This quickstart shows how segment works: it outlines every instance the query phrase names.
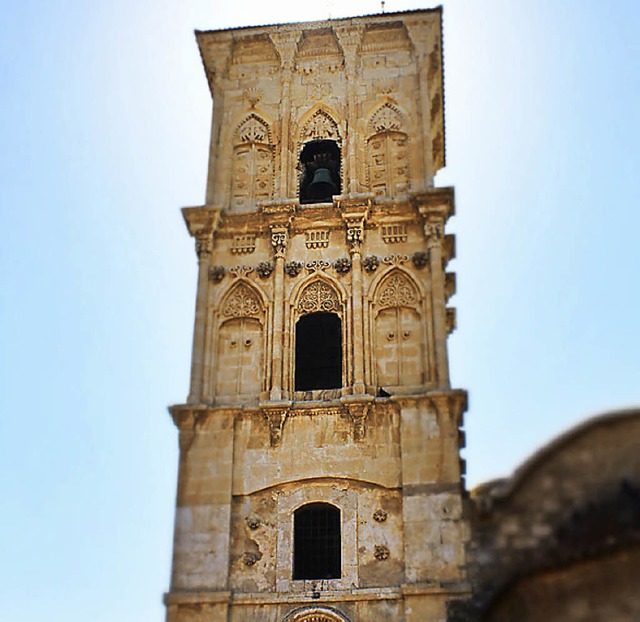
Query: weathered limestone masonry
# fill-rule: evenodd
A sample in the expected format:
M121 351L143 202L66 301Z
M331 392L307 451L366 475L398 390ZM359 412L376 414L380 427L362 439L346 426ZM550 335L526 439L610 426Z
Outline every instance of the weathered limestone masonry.
M180 457L171 587L165 598L168 622L267 621L323 622L381 620L416 622L445 621L449 602L470 596L465 574L466 526L462 516L462 467L459 457L466 392L450 388L446 338L455 326L455 313L446 303L455 290L454 275L445 271L456 247L444 228L455 207L452 188L433 188L434 175L445 163L441 26L441 10L436 9L347 19L196 33L214 102L206 205L182 210L190 233L195 238L199 269L190 388L187 403L169 408L179 431ZM314 530L305 531L305 520L316 521Z

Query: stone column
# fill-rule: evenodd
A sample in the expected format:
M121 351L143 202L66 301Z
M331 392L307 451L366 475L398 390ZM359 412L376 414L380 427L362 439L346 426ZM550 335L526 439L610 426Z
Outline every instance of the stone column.
M415 190L422 190L433 184L433 174L431 158L431 132L429 96L425 78L427 69L426 52L428 46L429 28L425 23L407 23L407 28L414 45L416 56L416 89L415 93L417 116L415 127L422 130L419 135L420 144L419 152L422 156L419 162L420 170L413 177L413 186Z
M198 258L198 277L192 355L190 389L188 399L189 405L202 402L204 359L209 278L209 272L213 243L213 238L220 216L220 209L207 206L199 207L183 208L182 212L190 233L196 239L196 250Z
M291 191L289 186L291 162L290 139L290 132L291 98L290 94L293 69L293 61L297 36L296 32L272 32L271 37L278 50L281 60L282 89L280 107L281 138L280 147L280 167L275 196L286 197L290 196Z
M448 361L447 340L448 335L445 286L445 273L443 255L444 231L446 216L446 207L433 207L421 206L420 211L424 219L424 231L429 252L429 257L432 285L432 297L434 340L436 367L436 379L438 388L446 388L450 386Z
M288 227L280 225L271 225L271 242L274 249L275 261L274 300L273 325L272 377L272 383L270 395L270 400L277 401L282 399L283 365L283 339L284 335L283 324L284 284L284 268L286 248L288 240Z
M364 238L364 226L372 200L372 195L361 195L344 197L339 200L339 204L342 211L342 217L345 222L347 230L346 236L350 251L352 264L351 294L352 300L352 314L353 372L353 394L365 394L364 369L364 331L363 306L361 249Z
M356 85L357 53L361 40L363 27L345 26L335 28L341 46L343 50L345 61L345 71L347 91L347 126L346 147L348 156L346 163L345 179L347 187L343 192L354 193L358 192L356 141L357 133L356 129L358 117Z

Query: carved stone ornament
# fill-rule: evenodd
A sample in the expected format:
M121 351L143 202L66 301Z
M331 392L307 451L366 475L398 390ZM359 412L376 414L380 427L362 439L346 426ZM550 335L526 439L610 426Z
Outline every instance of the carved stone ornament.
M320 311L340 313L341 309L340 301L337 292L329 285L321 281L315 281L307 286L304 290L300 298L298 305L299 313L306 314Z
M353 428L353 438L354 442L360 442L364 440L366 433L366 427L365 425L367 416L370 408L370 404L355 403L355 404L346 404L346 412L351 421Z
M415 307L418 302L418 295L414 286L405 275L396 273L385 279L381 287L377 302L381 308L406 306L411 307Z
M412 259L414 266L418 269L423 269L428 263L429 259L429 255L425 252L420 251L416 252L412 255Z
M256 238L255 234L247 234L241 235L234 236L230 250L232 254L249 254L255 252L256 242Z
M456 309L453 307L447 307L446 310L446 318L447 334L451 334L455 330L456 326Z
M213 282L218 283L224 278L226 271L225 267L217 265L209 267L208 276L209 280Z
M341 144L341 137L338 130L338 125L330 115L324 110L318 109L305 124L300 135L300 141L303 143L311 140L326 139L331 139Z
M295 277L299 274L302 269L304 265L302 262L296 261L292 261L285 264L284 269L286 274L291 277Z
M384 522L387 520L388 515L386 511L382 509L379 509L374 512L373 517L374 520L379 523Z
M223 317L254 317L260 315L261 311L261 305L257 295L250 287L243 283L235 286L225 301L222 310Z
M389 548L385 545L375 545L374 552L374 556L377 560L381 561L385 560L389 558L390 554Z
M260 101L264 98L264 94L263 90L257 87L251 87L244 90L243 95L244 99L248 102L251 108L254 108L257 104Z
M238 265L230 268L229 269L230 274L234 277L245 277L252 272L253 272L254 268L249 266L242 265Z
M257 264L255 269L259 276L264 279L268 278L274 270L274 264L271 262L264 261Z
M286 227L280 227L272 226L271 229L272 232L271 237L271 243L274 249L275 254L276 258L285 256L286 249L288 240L288 235Z
M305 267L308 272L311 273L318 271L324 271L331 267L331 263L327 261L321 260L317 260L315 261L311 261L306 263Z
M352 264L351 259L344 257L342 258L338 258L334 263L334 267L336 271L340 274L346 274L351 270Z
M442 222L437 221L433 220L427 220L424 225L424 231L427 238L427 242L429 249L440 244L443 237L444 230L444 226Z
M259 518L255 516L250 516L252 517L247 517L246 522L249 529L254 530L258 529L261 525L262 524L260 518Z
M196 252L199 258L207 258L211 255L212 249L212 238L210 234L204 234L196 236Z
M259 556L254 553L245 553L242 558L243 562L246 566L252 566L256 564L259 560Z
M332 609L325 607L306 607L296 610L285 617L284 622L349 622L348 619L338 612Z
M264 416L267 420L269 426L270 444L273 447L279 446L282 438L282 434L284 423L289 413L289 408L270 408L262 411Z
M365 270L370 273L375 272L379 265L380 261L378 257L374 255L366 256L362 261L362 265Z
M399 265L404 263L408 261L409 257L407 255L397 254L392 254L384 257L382 261L388 265Z

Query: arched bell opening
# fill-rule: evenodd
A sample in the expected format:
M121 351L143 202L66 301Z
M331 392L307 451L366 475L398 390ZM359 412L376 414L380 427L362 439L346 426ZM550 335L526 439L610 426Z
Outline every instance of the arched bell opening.
M336 313L324 312L314 312L301 317L296 324L295 367L295 391L308 391L322 389L336 389L342 387L342 334L340 317Z
M341 575L341 544L340 509L328 503L317 502L305 505L294 512L294 545L293 580L310 580L339 579Z
M340 148L336 140L313 140L306 143L303 148L300 155L300 165L302 170L300 182L300 204L331 202L333 196L341 194L341 180L340 176L341 160Z

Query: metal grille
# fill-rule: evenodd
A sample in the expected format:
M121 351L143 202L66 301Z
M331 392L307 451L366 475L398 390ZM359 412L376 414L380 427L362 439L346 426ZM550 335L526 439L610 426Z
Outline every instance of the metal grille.
M341 570L340 509L325 503L313 503L304 506L295 512L294 519L294 555L293 580L315 580L340 578Z

